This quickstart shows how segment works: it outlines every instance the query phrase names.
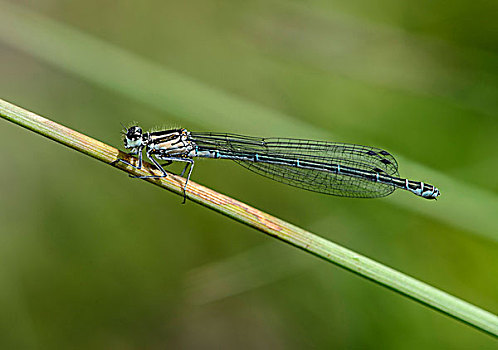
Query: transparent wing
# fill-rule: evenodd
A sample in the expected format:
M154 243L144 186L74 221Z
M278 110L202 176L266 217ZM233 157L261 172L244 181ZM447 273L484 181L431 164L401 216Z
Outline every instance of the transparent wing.
M375 182L364 178L338 174L330 170L334 166L347 167L394 177L398 177L398 166L394 157L386 151L377 148L351 144L283 138L258 138L232 134L212 133L191 133L191 139L196 143L200 150L216 150L225 157L233 160L252 171L280 182L311 191L340 196L369 198L385 196L393 192L395 186ZM302 163L308 162L315 165L312 168L286 165L285 163L296 164L296 160Z

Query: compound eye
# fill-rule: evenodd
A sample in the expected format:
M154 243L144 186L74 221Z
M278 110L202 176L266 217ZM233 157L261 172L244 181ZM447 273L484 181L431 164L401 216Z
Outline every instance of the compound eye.
M142 137L142 130L141 128L137 126L134 126L129 128L127 134L127 138L131 140L136 140Z

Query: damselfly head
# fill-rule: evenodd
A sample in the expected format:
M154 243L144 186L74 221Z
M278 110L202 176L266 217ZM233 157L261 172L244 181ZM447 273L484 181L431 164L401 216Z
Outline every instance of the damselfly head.
M142 146L143 144L143 133L142 129L138 126L132 126L126 130L126 134L124 136L124 147L128 149L132 148L136 148Z

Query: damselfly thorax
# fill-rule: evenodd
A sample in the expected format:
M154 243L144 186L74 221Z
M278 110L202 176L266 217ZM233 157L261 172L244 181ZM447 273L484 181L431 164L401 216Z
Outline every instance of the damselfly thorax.
M186 129L173 129L175 130L159 131L147 133L147 145L153 154L167 157L182 156L186 157L195 149L195 145L189 138L189 134Z

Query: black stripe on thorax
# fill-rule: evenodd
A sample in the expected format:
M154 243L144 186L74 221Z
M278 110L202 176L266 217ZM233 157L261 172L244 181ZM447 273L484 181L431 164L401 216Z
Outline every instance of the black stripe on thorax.
M154 143L172 140L176 138L178 138L182 136L182 129L173 129L171 130L159 131L155 132L151 132L150 131L149 136L152 142L156 142Z

